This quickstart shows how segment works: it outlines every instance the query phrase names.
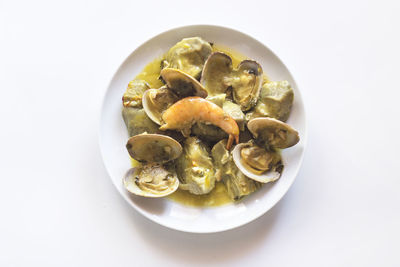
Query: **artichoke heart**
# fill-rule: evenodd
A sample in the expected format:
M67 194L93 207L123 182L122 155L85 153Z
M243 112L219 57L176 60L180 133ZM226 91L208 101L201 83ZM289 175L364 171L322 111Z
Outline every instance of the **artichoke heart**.
M294 98L293 90L288 81L280 81L276 82L270 82L264 83L261 89L260 98L256 105L252 111L246 114L246 119L249 120L253 118L262 117L269 117L277 119L282 121L286 121L290 114Z
M174 45L167 53L164 61L163 62L163 68L173 68L181 70L199 80L205 61L212 52L211 44L199 37L193 37L189 38L184 38L179 42Z
M215 187L215 180L214 169L211 157L210 157L208 149L204 143L199 139L195 137L190 137L185 140L183 148L183 152L176 162L176 167L179 179L181 183L179 187L184 190L188 190L191 193L198 195L207 194Z
M130 137L136 135L146 132L149 133L155 133L159 131L158 128L160 127L150 119L142 108L124 107L122 111L123 118L125 123L128 130L128 133Z
M263 185L256 181L250 179L243 174L237 167L233 161L231 153L226 149L226 140L222 140L213 146L212 151L212 155L216 169L216 174L217 180L222 180L230 197L234 200L238 200L245 196L250 194L255 191Z
M224 104L226 98L226 94L224 93L221 94L211 95L206 98L208 101L212 102L222 108Z
M244 131L245 127L245 116L241 109L241 107L237 104L234 103L230 101L225 101L223 104L223 108L224 112L233 118L236 122L240 130L240 131Z
M124 108L125 107L132 107L141 108L142 106L142 97L145 91L149 89L150 87L147 83L146 81L142 80L135 79L131 81L130 81L126 90L122 98Z

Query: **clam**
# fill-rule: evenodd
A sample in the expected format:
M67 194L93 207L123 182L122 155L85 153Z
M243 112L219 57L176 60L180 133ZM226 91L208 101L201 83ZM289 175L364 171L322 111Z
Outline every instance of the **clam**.
M275 181L279 178L283 170L283 166L281 158L276 149L282 149L290 147L296 144L299 140L299 136L297 131L287 124L278 120L270 118L254 118L246 125L254 138L248 142L236 145L232 152L233 160L238 168L248 177L256 181L264 183Z
M142 166L129 169L124 178L123 183L125 187L129 192L139 196L150 197L154 198L163 197L173 193L178 189L179 185L179 181L175 171L171 171L161 165L157 164L150 164Z
M204 98L207 97L207 92L205 88L194 78L188 74L180 70L171 68L166 68L161 70L160 74L162 78L165 82L168 88L174 92L179 98L182 98L190 96L199 96Z
M162 87L158 89L150 89L146 91L143 95L142 102L144 110L146 114L151 120L159 125L163 124L162 123L162 113L170 106L178 100L178 97L170 90L166 87Z
M217 181L222 181L225 186L226 190L232 199L237 200L245 196L250 194L255 191L262 186L262 184L247 177L241 172L233 161L231 153L226 148L227 139L220 141L214 145L211 151L212 157L214 161L214 165L216 170L215 174Z
M123 184L128 191L139 196L152 197L162 197L170 194L177 190L179 186L179 180L176 173L174 165L170 163L182 154L182 146L175 140L168 136L157 134L141 134L131 137L128 141L126 146L130 156L141 163L139 166L129 169L123 180Z
M203 68L205 62L208 57L212 52L212 48L209 42L206 41L199 37L193 37L189 38L185 38L180 41L173 46L167 53L165 59L162 63L164 68L173 68L181 70L197 79L199 78Z
M299 142L299 136L298 132L289 125L283 122L276 119L263 117L253 119L248 122L247 126L249 130L256 139L260 142L270 147L282 149L287 148L293 146Z
M226 54L222 52L215 52L210 55L205 64L200 82L206 89L209 95L216 95L225 93L230 86L231 85L230 81L232 81L230 77L233 70L232 65L232 59Z
M260 64L255 61L251 60L243 60L238 66L238 68L235 73L235 76L232 82L233 92L233 98L236 103L240 105L242 110L245 111L250 109L256 105L260 92L263 78L262 77L263 72Z
M277 180L280 176L283 169L283 165L281 164L279 154L275 152L271 152L257 146L251 142L249 143L243 143L236 145L232 152L233 160L235 164L243 174L249 178L262 183L266 183L271 182Z
M263 72L260 64L252 60L245 60L241 61L235 70L232 66L232 59L224 53L220 52L215 52L210 55L205 64L200 82L206 89L209 95L227 93L232 89L233 99L240 107L242 111L247 111L256 105L260 92L263 79L262 76Z
M174 139L168 136L159 134L142 134L131 137L127 142L126 147L131 157L136 160L143 163L150 163L154 162L159 163L164 163L175 159L179 157L182 152L182 148L180 144Z

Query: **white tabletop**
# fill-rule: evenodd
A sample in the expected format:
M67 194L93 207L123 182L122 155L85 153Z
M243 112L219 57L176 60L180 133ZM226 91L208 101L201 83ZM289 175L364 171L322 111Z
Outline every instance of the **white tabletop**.
M0 1L0 116L1 120L0 143L1 178L0 187L0 266L169 266L209 264L219 266L400 266L400 176L398 172L400 143L399 29L400 21L398 1L333 1L327 4L320 1L273 1L262 3L232 0L228 7L225 1L176 2L126 1L66 1L62 4L51 1ZM100 106L107 84L122 61L141 43L164 30L187 24L216 24L237 29L251 35L267 45L285 62L296 78L306 104L309 138L303 165L295 182L287 194L273 209L256 221L237 229L221 233L201 235L179 232L162 227L141 216L124 201L112 184L103 166L98 144L98 127Z

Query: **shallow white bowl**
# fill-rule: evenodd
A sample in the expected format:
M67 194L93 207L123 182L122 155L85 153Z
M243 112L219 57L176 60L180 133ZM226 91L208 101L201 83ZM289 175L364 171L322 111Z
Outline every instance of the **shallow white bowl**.
M225 27L206 25L192 25L173 29L162 33L149 40L132 52L119 68L112 79L106 92L101 113L100 130L100 146L104 162L114 185L127 202L140 213L151 220L167 227L182 231L198 233L207 233L223 231L243 225L261 216L277 203L287 191L295 179L302 161L306 137L306 129L304 108L300 92L290 72L277 56L263 44L248 35ZM301 138L299 143L294 147L283 150L282 155L285 167L281 178L274 183L266 184L258 191L236 204L231 204L219 207L202 208L188 207L167 199L152 199L135 196L127 192L122 185L122 177L130 167L130 161L125 146L128 136L126 128L121 115L122 106L121 98L129 82L143 69L145 65L164 53L177 42L184 37L199 36L208 41L231 48L260 63L268 77L273 80L288 80L293 87L295 95L293 107L288 123L298 130Z

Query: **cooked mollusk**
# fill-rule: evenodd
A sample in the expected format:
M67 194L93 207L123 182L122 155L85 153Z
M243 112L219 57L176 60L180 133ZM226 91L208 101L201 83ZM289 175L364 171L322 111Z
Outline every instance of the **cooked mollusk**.
M207 92L205 88L194 78L188 74L180 70L171 68L166 68L161 70L160 74L162 78L165 82L168 88L174 92L178 97L182 98L190 96L199 96L204 98L207 97Z
M240 105L242 110L245 111L250 109L256 105L260 93L262 82L262 76L263 72L261 66L256 61L250 60L244 60L238 65L238 69L233 73L235 74L231 81L232 85L233 97L236 103Z
M232 59L224 53L220 52L213 52L207 60L204 67L201 82L206 89L209 95L212 95L226 93L231 93L227 91L232 89L233 98L243 111L247 111L256 105L260 93L263 77L262 79L263 70L258 62L251 60L244 60L240 62L236 69L233 69L232 64Z
M178 97L170 90L166 87L162 87L158 89L150 89L146 91L143 95L142 102L144 110L146 114L151 120L159 125L163 124L162 123L162 113L170 106L178 100Z
M168 195L174 192L178 189L179 185L179 181L175 171L172 166L164 166L160 164L146 164L141 166L129 169L124 178L123 183L126 189L130 192L136 195L155 198L159 197L163 197Z
M231 85L231 76L233 68L232 67L232 60L227 54L220 52L215 52L210 55L205 64L200 82L206 89L209 95L216 95L225 93Z
M175 159L179 157L182 152L182 146L174 139L168 136L163 135L159 134L141 134L132 137L127 141L126 147L131 157L136 160L143 163L164 163Z
M265 150L256 146L252 142L248 143L243 143L236 145L232 152L233 160L235 164L244 175L254 180L262 183L266 183L271 182L276 180L280 177L283 167L282 163L281 163L279 154L275 152ZM249 149L253 148L253 151L247 151L243 153L245 149Z
M271 118L263 117L253 119L248 122L247 126L249 130L258 142L264 144L268 147L278 148L282 149L287 148L293 146L299 142L299 136L298 132L289 125L281 121Z
M217 181L222 180L228 193L232 199L237 200L245 196L250 194L255 191L263 185L256 181L245 176L235 164L232 159L232 154L226 149L226 145L227 139L220 141L214 145L211 151L214 162L215 170L216 168L215 174Z

